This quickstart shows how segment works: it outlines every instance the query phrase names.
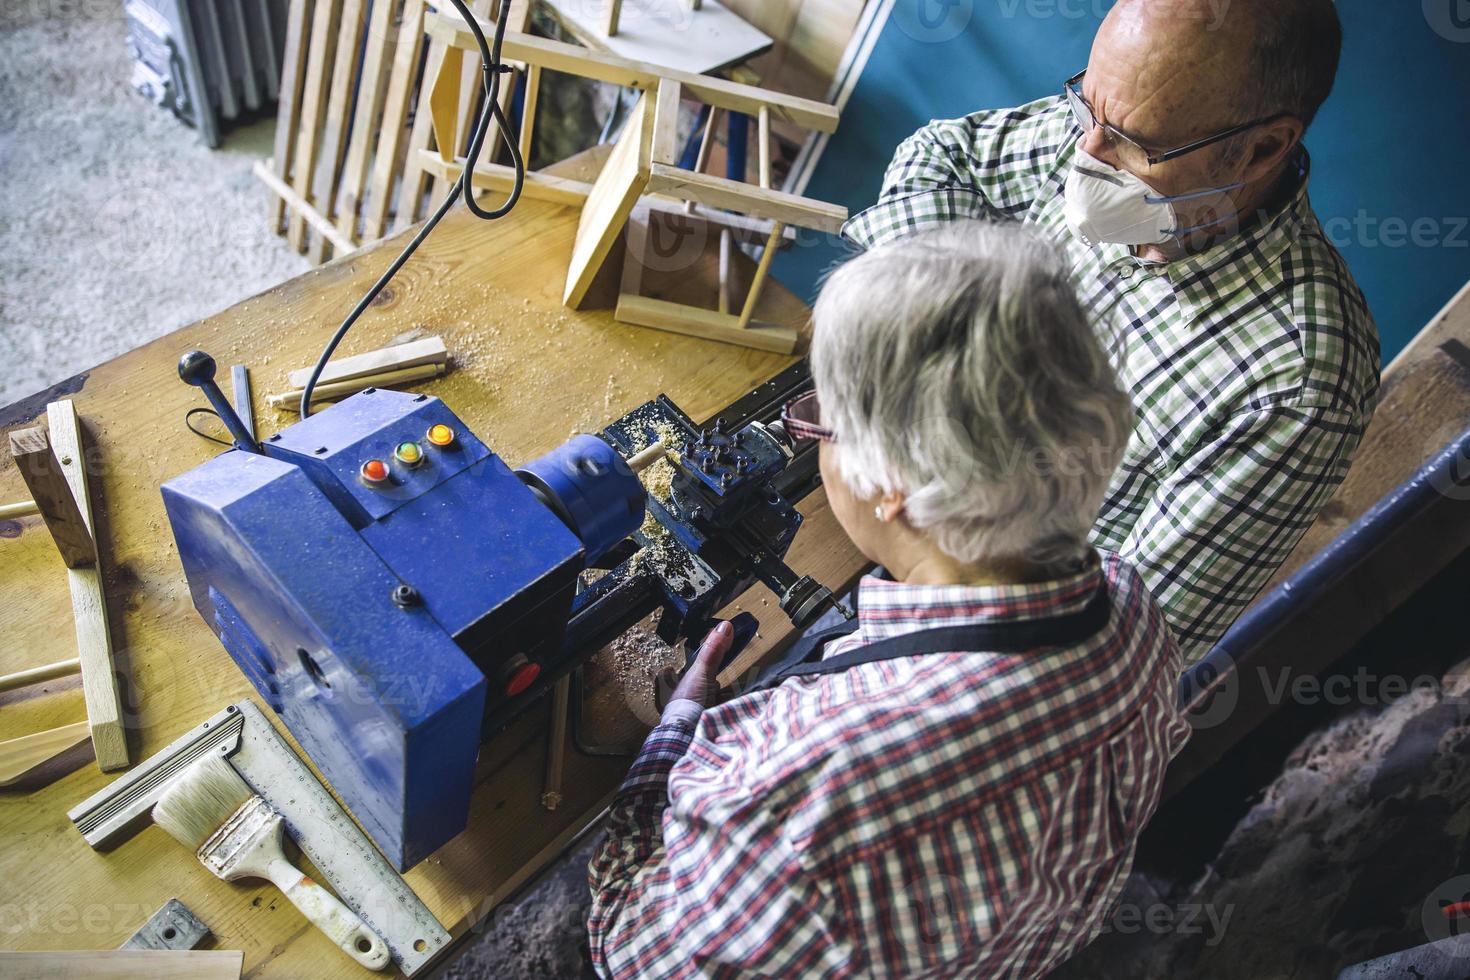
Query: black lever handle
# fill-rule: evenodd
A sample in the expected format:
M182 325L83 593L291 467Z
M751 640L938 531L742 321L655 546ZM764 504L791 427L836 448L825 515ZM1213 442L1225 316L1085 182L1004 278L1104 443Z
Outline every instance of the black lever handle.
M192 350L181 356L178 366L179 377L187 384L200 388L221 420L233 437L236 448L258 454L263 453L260 446L228 401L215 381L216 363L210 355L200 350Z

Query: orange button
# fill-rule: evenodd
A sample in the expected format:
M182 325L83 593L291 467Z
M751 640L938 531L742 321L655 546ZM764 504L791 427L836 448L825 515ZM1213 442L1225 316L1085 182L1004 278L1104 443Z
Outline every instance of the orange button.
M428 430L426 437L431 444L442 448L450 446L455 442L455 432L449 426L442 424L436 424Z
M540 670L540 664L529 662L514 670L510 677L505 688L507 697L513 697L527 690L539 676Z
M388 465L382 460L374 458L363 463L360 470L360 475L365 482L372 484L382 483L387 480L389 473Z

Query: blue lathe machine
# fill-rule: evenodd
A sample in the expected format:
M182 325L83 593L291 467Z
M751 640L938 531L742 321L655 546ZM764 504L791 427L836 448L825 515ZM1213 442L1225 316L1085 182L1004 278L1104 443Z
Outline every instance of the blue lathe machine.
M401 871L413 865L465 828L478 747L609 640L657 609L663 639L702 638L718 611L758 580L769 586L798 627L837 605L828 589L791 571L782 560L802 520L793 505L818 484L814 452L794 453L776 419L780 405L809 384L803 364L791 369L700 427L662 395L593 435L582 435L514 471L436 398L381 389L361 392L257 443L213 382L214 361L197 350L180 360L180 377L201 388L235 438L235 447L163 485L163 495L195 606L240 668L285 723L382 851ZM674 473L666 495L650 495L625 460L661 439ZM610 570L585 586L583 571L595 567Z

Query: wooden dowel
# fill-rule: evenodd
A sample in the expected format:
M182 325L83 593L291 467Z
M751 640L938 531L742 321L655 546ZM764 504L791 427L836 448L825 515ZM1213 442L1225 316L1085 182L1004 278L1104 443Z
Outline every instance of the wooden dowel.
M764 189L769 189L771 185L771 155L770 114L768 106L761 106L758 115L758 134L759 176L760 186Z
M33 500L24 500L13 503L0 505L0 520L16 519L40 514L40 510Z
M729 313L733 288L733 267L732 263L734 247L733 235L729 229L722 229L720 233L718 275L718 312Z
M72 659L32 668L0 676L0 693L77 673L81 671L81 663L79 658Z
M667 454L663 441L658 441L637 453L627 460L629 468L636 474L641 472L661 459Z
M744 328L749 327L752 318L782 234L782 226L777 224L766 244L752 281L740 318L739 327Z
M562 785L567 736L569 708L570 674L560 679L554 689L548 744L545 779L541 803L549 811L556 811L562 800Z
M613 37L617 35L619 26L621 7L622 3L621 0L609 0L609 5L605 25L605 35L608 37Z

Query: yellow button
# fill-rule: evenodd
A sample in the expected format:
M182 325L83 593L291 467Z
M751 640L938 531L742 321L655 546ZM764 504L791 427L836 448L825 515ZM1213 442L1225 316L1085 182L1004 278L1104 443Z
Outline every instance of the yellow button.
M440 448L451 446L455 440L455 433L449 426L442 424L436 424L428 430L427 438L430 443Z

